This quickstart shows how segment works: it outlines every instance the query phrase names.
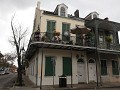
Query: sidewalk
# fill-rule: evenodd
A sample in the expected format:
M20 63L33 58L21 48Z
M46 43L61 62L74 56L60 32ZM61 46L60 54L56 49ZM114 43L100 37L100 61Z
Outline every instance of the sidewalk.
M71 89L71 85L67 85L67 87L63 88L61 88L57 85L54 86L54 89L52 85L44 86L42 86L42 90L74 90L78 89L76 90L83 89L89 89L104 88L120 88L120 83L105 83L100 86L100 84L98 88L96 84L97 83L92 83L90 84L76 84L72 85L72 87ZM10 89L11 90L40 90L40 87L36 87L35 84L30 81L28 77L23 75L23 78L25 86L19 87L20 86L15 86Z
M28 76L23 75L23 80L26 88L27 87L35 87L35 85L28 77Z

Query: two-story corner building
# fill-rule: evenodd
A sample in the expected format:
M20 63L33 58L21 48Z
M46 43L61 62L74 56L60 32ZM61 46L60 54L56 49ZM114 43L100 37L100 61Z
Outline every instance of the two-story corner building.
M59 83L59 79L61 75L65 75L66 76L67 84L89 83L93 82L97 82L97 84L101 82L120 82L119 77L119 72L118 68L119 62L119 46L117 34L116 34L119 29L119 23L112 22L107 20L97 19L99 15L97 12L93 12L86 16L85 19L79 17L79 10L74 11L74 16L69 14L68 13L68 7L64 4L63 3L56 6L54 12L43 10L40 9L40 2L38 2L35 13L34 23L33 30L28 47L26 53L26 58L29 64L28 68L27 69L27 74L30 80L36 84L37 86L48 85L58 85ZM108 41L105 40L108 38ZM86 25L87 27L84 26Z

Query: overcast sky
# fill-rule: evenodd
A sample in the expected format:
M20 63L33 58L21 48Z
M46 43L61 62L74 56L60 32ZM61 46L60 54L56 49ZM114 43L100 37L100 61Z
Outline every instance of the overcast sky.
M10 23L12 15L15 14L15 23L18 23L23 26L24 29L28 28L28 37L29 37L32 31L34 15L35 13L35 8L38 0L0 0L0 50L2 54L9 52L14 51L14 50L12 46L9 42L10 36L12 35L11 30ZM54 10L58 3L59 4L63 3L66 4L68 7L68 12L69 14L73 14L76 9L79 9L80 15L80 17L84 18L87 15L91 12L95 12L94 11L98 12L100 16L98 17L103 18L108 17L110 21L120 22L120 0L40 0L41 3L40 8L46 10L50 11L54 11ZM27 37L27 43L29 39Z

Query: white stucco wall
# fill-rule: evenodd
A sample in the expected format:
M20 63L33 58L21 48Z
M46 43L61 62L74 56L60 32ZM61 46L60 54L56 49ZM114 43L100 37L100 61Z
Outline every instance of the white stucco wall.
M42 85L53 85L53 76L45 76L45 56L55 56L56 58L55 74L54 79L54 84L57 85L59 84L59 75L60 77L63 73L63 66L62 57L71 57L71 55L70 51L63 50L51 49L44 49L43 54L43 74ZM73 74L72 78L73 84L77 84L78 82L77 66L77 63L76 54L81 54L82 52L82 55L86 56L84 52L73 51L72 54L72 76ZM42 56L41 56L42 54L41 49L40 49L38 54L35 54L35 55L31 60L31 61L30 65L34 64L32 62L33 59L34 61L37 56L38 55L38 74L37 81L37 85L40 85L41 67L41 62ZM30 80L34 82L36 85L36 78L35 74L33 77L33 75L29 75ZM67 76L67 84L71 84L71 76ZM86 77L87 75L87 71L86 72ZM86 59L86 57L83 58ZM87 83L87 78L86 81ZM85 68L87 69L87 67Z
M84 22L82 21L75 20L67 18L57 16L43 15L41 18L42 23L41 24L41 30L44 32L46 32L47 24L47 20L55 20L56 22L56 30L60 32L61 34L62 32L62 24L63 22L68 23L70 23L70 28L74 28L76 25L80 25L84 26Z
M40 27L41 32L46 32L47 24L47 20L52 20L56 21L56 30L60 32L61 34L62 32L62 23L64 22L65 23L69 23L70 25L70 29L76 27L74 26L79 25L84 26L84 20L80 19L82 20L77 20L70 18L57 16L53 15L49 15L43 14L43 10L36 9L35 20L36 18L35 26L35 30L34 30L35 32L38 28L38 24Z

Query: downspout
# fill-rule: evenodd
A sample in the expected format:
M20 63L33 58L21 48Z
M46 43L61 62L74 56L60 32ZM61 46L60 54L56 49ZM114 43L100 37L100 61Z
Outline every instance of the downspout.
M55 69L55 56L52 61L53 65L53 89L54 87L54 81Z
M43 70L43 50L44 48L42 43L42 51L41 64L41 71L40 84L40 89L42 89L42 82Z
M72 77L73 79L72 70L72 45L71 48L71 89L73 86L72 87L73 82Z
M89 82L89 73L88 62L88 57L86 61L87 61L87 85Z
M119 62L119 57L117 53L117 57L118 65L119 74L120 76L120 72L119 65L120 65Z
M100 86L102 86L102 82L101 73L101 62L100 57L100 53L98 53L98 62L100 67L99 68L100 74L99 72L100 76Z
M98 21L95 20L95 48L96 46L95 53L96 64L96 72L97 84L97 88L99 86L98 79L99 78L98 73L98 67L97 66L98 66L97 62L98 58L99 60L98 55L97 47L98 43Z
M36 62L36 85L37 87L38 77L38 57L37 55Z

